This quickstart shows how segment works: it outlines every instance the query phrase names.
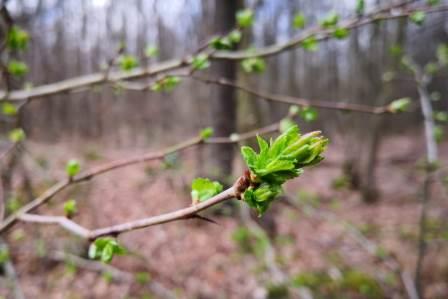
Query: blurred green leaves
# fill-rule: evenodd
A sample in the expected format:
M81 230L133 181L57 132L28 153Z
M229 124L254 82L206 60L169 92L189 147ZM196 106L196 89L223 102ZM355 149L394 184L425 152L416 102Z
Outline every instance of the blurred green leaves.
M124 71L130 71L137 67L139 64L137 59L135 56L128 54L120 56L120 57L118 61L120 68Z
M266 68L266 64L264 60L260 58L256 57L251 57L253 58L244 59L241 63L242 69L247 73L255 73L259 74L264 72Z
M77 160L73 159L72 159L68 161L65 168L66 174L71 178L75 176L79 173L81 168L79 163Z
M294 16L293 23L293 27L299 29L303 29L306 25L306 18L303 13L298 13Z
M13 116L17 115L17 107L11 103L9 102L4 102L1 107L1 110L4 115L9 116Z
M392 112L393 113L397 113L404 112L408 111L409 108L411 103L411 99L407 97L403 98L402 98L392 101L388 106L388 111Z
M118 243L116 239L109 237L102 237L104 238L99 238L92 242L89 248L88 255L90 259L100 260L105 263L109 263L113 259L114 255L123 255L126 253L126 249L120 245Z
M17 128L10 131L9 130L8 137L10 141L16 143L25 140L26 136L26 135L23 129L19 128Z
M208 55L202 53L194 57L193 58L191 64L191 65L194 70L203 70L208 68L209 66L210 68L210 62L208 58Z
M169 92L173 90L181 81L181 79L177 76L176 76L169 75L164 78L159 80L156 82L151 86L151 90L157 92Z
M12 59L13 60L10 60L7 66L7 70L9 74L10 74L17 77L21 77L28 73L29 70L27 65L24 62Z
M318 42L315 36L310 36L306 38L301 42L301 47L307 51L314 52L318 50L319 48Z
M212 127L209 127L205 128L201 130L199 136L200 134L200 137L204 140L206 140L213 136L214 132L213 128Z
M63 206L64 213L67 218L72 218L77 212L77 204L75 200L71 199L70 199L66 201Z
M145 55L148 59L149 58L155 57L159 55L159 49L156 47L151 45L147 45L147 47L145 49Z
M192 191L191 190L191 195L193 203L196 203L204 201L216 195L222 191L223 187L220 183L216 181L212 181L206 178L197 178L193 180L191 187Z
M236 19L238 26L242 28L246 28L252 26L252 25L254 21L254 12L250 9L242 9L244 10L239 10L236 15Z
M320 26L323 28L328 29L332 28L336 26L339 20L339 15L335 12L331 12L321 21L320 22Z
M29 38L29 34L25 31L19 27L14 25L11 28L7 34L6 41L6 45L9 50L20 51L26 50L28 46Z
M418 26L424 25L423 24L426 18L426 13L422 11L416 11L410 15L409 18L412 22Z

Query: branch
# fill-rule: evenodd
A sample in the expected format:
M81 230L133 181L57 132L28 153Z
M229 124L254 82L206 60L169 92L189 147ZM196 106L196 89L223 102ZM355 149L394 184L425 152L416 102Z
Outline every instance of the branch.
M7 217L4 221L0 223L0 233L5 231L9 228L23 215L32 211L46 203L56 195L70 186L81 182L89 180L96 176L100 175L118 168L149 161L163 159L166 155L184 150L193 146L203 143L211 144L218 143L237 143L254 137L259 134L263 134L277 131L279 128L279 122L256 130L237 135L237 138L221 137L210 138L206 141L199 137L192 138L186 141L159 151L157 152L151 152L143 155L125 159L118 160L106 163L84 172L72 178L67 178L57 183L48 189L38 197L15 212Z
M140 219L112 226L91 230L88 229L63 216L45 216L33 214L22 214L18 216L18 219L25 222L45 224L56 224L76 235L85 239L92 240L105 236L117 236L122 233L144 228L151 226L175 221L188 219L193 217L199 212L222 202L236 197L236 187L234 186L207 200L196 205L160 215ZM235 183L238 184L239 180Z
M0 91L0 99L6 99L12 101L17 101L30 100L67 92L109 82L114 82L154 76L158 74L182 68L190 65L192 60L192 54L181 59L170 60L146 67L141 67L128 72L120 71L109 72L105 74L101 72L69 79L54 83L39 86L29 90L17 90L9 92L4 91ZM307 38L313 36L320 41L328 39L332 37L333 31L316 26L306 31L298 37L292 39L284 43L277 44L259 49L253 52L244 51L244 50L232 52L222 51L212 52L209 57L212 60L241 60L254 57L268 57L294 48L300 46L301 42ZM427 13L439 12L448 10L448 5L443 5L434 7L422 6L406 9L410 2L407 1L382 8L364 16L349 19L341 22L341 27L352 29L372 23L377 21L407 17L416 11L423 11Z

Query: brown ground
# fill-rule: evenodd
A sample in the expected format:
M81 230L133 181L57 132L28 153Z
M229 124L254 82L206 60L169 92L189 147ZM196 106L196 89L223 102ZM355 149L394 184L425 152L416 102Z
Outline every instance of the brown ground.
M277 202L272 210L277 229L277 236L274 242L279 265L284 272L291 275L317 270L331 270L352 267L369 273L381 281L390 271L376 258L366 253L340 221L351 223L387 251L395 255L402 265L402 269L412 272L415 262L417 226L419 208L418 191L422 176L414 167L424 148L403 137L386 143L387 150L382 151L377 175L382 194L379 203L368 205L361 202L358 193L346 189L334 190L332 183L340 174L341 154L336 147L330 147L327 160L320 166L306 171L304 175L287 186L288 194L301 194L301 198L315 203L318 212L304 213ZM149 271L153 280L173 291L180 298L254 298L269 281L259 258L241 252L232 236L239 222L230 217L215 217L219 225L192 220L161 225L122 235L118 240L130 250L139 254L115 258L111 265L123 270L135 272ZM189 186L194 168L192 151L182 154L182 170L159 171L161 165L157 162L130 167L104 175L80 186L73 187L53 200L51 206L38 211L47 214L62 214L62 201L69 198L78 199L80 211L75 220L90 228L99 227L173 210L189 204ZM38 256L49 255L55 250L67 250L76 254L85 254L86 245L58 227L19 224L8 235L12 256L27 298L145 298L142 288L134 284L113 281L109 282L97 273L80 269L74 274L62 263L51 262ZM35 176L46 181L34 180L38 194L52 181L63 176L64 161L75 156L83 161L82 165L93 165L115 158L139 153L134 150L110 150L87 144L81 149L61 144L48 146L30 145L31 153L27 155L27 164ZM437 181L433 188L434 198L431 202L430 220L445 228L444 238L438 235L429 245L430 253L425 262L425 276L428 298L448 298L447 202L446 191ZM400 298L400 293L395 292L396 287L387 289L387 298ZM448 158L448 144L443 144L441 151L445 165ZM321 218L323 211L336 216L336 222ZM7 294L7 283L3 280L0 284L0 294Z

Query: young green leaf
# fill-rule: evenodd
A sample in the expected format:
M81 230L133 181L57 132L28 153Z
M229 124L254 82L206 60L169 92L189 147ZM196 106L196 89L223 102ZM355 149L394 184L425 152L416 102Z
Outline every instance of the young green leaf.
M347 28L341 27L337 27L333 32L333 37L335 37L337 39L344 39L348 36L350 32Z
M303 13L298 13L294 16L293 23L294 28L301 29L303 29L306 25L306 18Z
M157 47L150 45L148 45L145 49L145 55L148 59L149 58L155 57L159 55L159 49Z
M422 11L417 11L413 13L409 16L409 17L412 22L419 26L421 26L424 22L426 18L426 13Z
M301 111L299 113L300 117L307 122L312 122L316 120L318 115L318 114L317 110L311 107L303 107Z
M157 92L169 92L173 90L181 81L180 77L170 75L158 81L151 86L151 90Z
M198 70L202 70L207 68L210 66L210 62L208 58L208 55L202 53L194 57L191 63L193 69Z
M282 191L281 185L273 184L263 183L255 189L249 188L244 192L243 197L244 201L251 207L257 210L259 216L263 215L269 207L270 205L275 199Z
M200 131L200 137L204 140L206 140L213 136L214 132L213 128L209 127L205 128Z
M250 27L253 23L254 19L254 12L250 9L246 9L242 10L239 10L236 15L236 17L237 23L239 27L244 28Z
M74 159L72 159L68 161L65 168L66 174L71 178L77 175L80 171L80 165L78 161Z
M104 238L99 238L94 241L90 245L88 253L89 258L92 259L100 260L105 263L109 263L113 259L114 255L122 255L126 253L126 249L120 245L118 243L116 239L109 237L102 237Z
M286 131L290 128L296 125L294 121L293 121L289 118L285 118L280 121L280 132L282 132L282 133Z
M20 27L13 25L15 26L12 26L7 35L6 40L6 45L8 49L17 51L21 51L26 50L29 40L29 34L25 31L20 28Z
M320 22L321 27L328 29L332 28L337 25L337 24L339 20L339 15L335 12L334 11L330 13Z
M448 122L448 113L443 111L436 111L434 115L434 119L440 122L444 123Z
M216 181L212 181L206 178L197 178L193 180L191 188L192 188L191 194L193 203L196 203L204 201L214 196L219 193L223 190L223 186L218 182Z
M388 106L388 110L393 113L395 113L406 112L409 108L411 103L411 99L409 98L401 98L391 102Z
M402 56L404 52L402 48L399 44L395 44L393 45L389 48L389 52L392 56L397 57L398 57Z
M26 136L26 135L23 129L19 128L17 128L12 130L8 133L8 137L10 141L16 143L25 140Z
M17 115L17 107L11 103L9 102L4 102L2 106L2 113L7 116L13 116Z
M357 0L356 5L356 13L359 15L363 15L365 10L365 1L363 0Z
M132 55L126 54L127 55L123 55L119 58L119 62L120 68L124 71L130 71L138 66L138 61L136 57Z
M7 67L8 73L9 73L14 76L20 77L23 76L28 73L29 70L27 65L23 62L15 60L11 60L8 64Z
M241 31L237 29L236 29L232 31L227 35L228 40L234 45L238 44L241 41L242 35Z
M244 59L241 63L241 65L243 69L246 73L262 73L265 71L266 67L266 65L263 59L257 57L253 57L253 58Z
M71 199L65 202L63 207L66 217L70 218L74 216L77 212L77 204L75 200Z
M318 50L319 48L317 39L313 36L311 36L305 39L301 42L301 47L307 51L314 52Z
M214 37L210 42L210 46L215 49L218 50L228 50L232 49L233 45L233 41L226 37Z

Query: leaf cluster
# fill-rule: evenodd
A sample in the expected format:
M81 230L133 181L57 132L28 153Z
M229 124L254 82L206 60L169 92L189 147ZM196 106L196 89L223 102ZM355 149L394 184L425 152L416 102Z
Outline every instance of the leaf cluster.
M204 201L216 195L222 191L223 187L220 183L216 181L212 181L206 178L197 178L193 180L191 188L192 189L191 194L193 202L194 203L196 203Z
M90 245L88 253L89 258L99 260L105 263L109 263L112 259L114 255L124 255L126 252L126 250L123 246L119 245L116 239L109 237L105 237L103 238L98 238Z

